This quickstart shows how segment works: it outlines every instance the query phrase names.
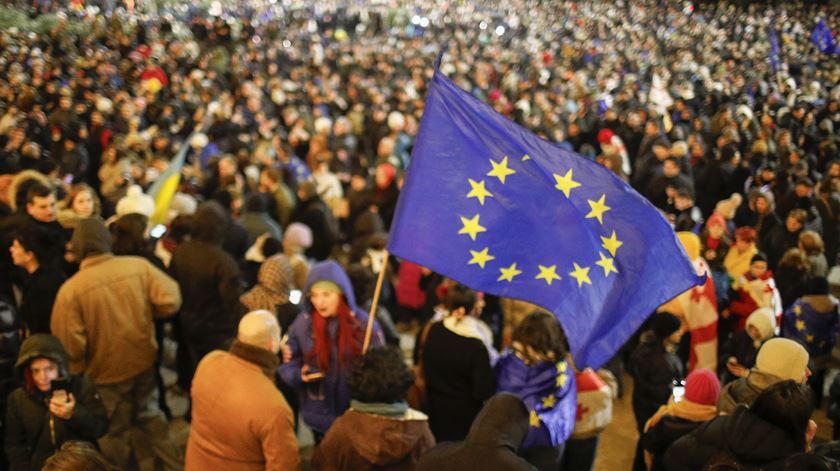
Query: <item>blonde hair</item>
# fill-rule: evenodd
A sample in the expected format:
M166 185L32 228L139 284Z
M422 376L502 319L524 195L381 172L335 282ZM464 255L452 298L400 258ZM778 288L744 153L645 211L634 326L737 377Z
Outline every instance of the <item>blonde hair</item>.
M89 185L85 183L77 183L70 187L66 196L62 202L62 208L72 210L72 206L74 201L77 196L86 191L90 194L94 204L92 215L100 215L101 207L99 196L95 190Z
M821 237L817 232L810 230L805 230L799 236L798 244L807 255L817 255L823 252L824 248L824 243Z

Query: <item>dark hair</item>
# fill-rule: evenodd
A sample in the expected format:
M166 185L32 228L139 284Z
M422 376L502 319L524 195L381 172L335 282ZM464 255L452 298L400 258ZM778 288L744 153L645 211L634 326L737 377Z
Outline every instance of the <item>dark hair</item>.
M810 387L788 380L773 385L761 392L750 407L750 411L757 416L781 429L787 434L798 450L805 451L805 436L810 418L813 412L813 406L812 393Z
M262 248L262 254L266 259L278 253L282 253L283 250L282 241L279 240L273 237L269 237L264 240Z
M247 198L245 204L245 212L256 213L265 213L267 210L267 203L264 195L259 193L251 193Z
M144 235L148 220L146 216L136 213L131 213L122 216L115 221L110 226L110 230L112 238L112 253L115 255L130 255L139 256L150 251L149 245Z
M812 453L807 453L803 452L792 455L785 460L784 467L784 471L834 471L838 469L837 463L827 457Z
M96 449L91 443L80 441L67 441L61 446L60 450L46 460L42 468L45 471L115 471L119 469L111 465Z
M55 233L49 230L44 226L33 221L25 220L15 231L13 235L13 240L17 240L20 245L26 250L32 252L40 266L48 265L58 260L60 254L57 248L63 246Z
M359 263L351 264L347 269L346 272L351 282L356 300L359 305L363 304L371 299L375 278L375 276L370 268L366 267Z
M449 287L444 297L443 302L446 309L450 312L454 311L463 307L468 315L475 306L477 298L475 291L459 283L455 283Z
M805 294L808 295L828 295L830 292L830 288L828 280L822 276L811 277L808 281L807 280Z
M547 355L551 354L556 362L564 359L568 351L567 340L564 332L556 317L551 314L539 311L530 313L521 321L512 334L512 340L530 348L538 353ZM525 354L527 352L519 352Z
M27 189L26 196L26 203L29 204L33 203L35 197L39 197L40 198L47 197L54 194L54 189L49 186L39 182L35 182Z
M221 246L224 240L227 223L226 212L217 201L209 201L200 205L196 213L193 218L193 222L191 232L193 239L214 245Z
M406 365L398 348L394 347L377 347L370 349L367 353L356 360L348 375L347 384L351 398L366 403L394 403L403 401L406 393L414 381L414 374Z
M760 252L753 255L753 256L750 261L750 264L757 262L767 262L767 258L765 254L764 254Z

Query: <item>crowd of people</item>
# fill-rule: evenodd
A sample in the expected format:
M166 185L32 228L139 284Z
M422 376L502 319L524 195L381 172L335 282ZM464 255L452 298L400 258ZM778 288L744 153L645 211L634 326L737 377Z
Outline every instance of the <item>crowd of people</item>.
M5 407L3 464L14 470L57 469L88 460L95 469L135 469L149 449L162 469L460 469L592 470L600 433L611 423L614 397L630 391L639 438L632 469L840 469L840 446L815 443L814 409L826 407L840 440L840 380L830 383L840 319L835 291L840 288L840 59L822 46L840 27L840 13L818 2L697 2L654 0L547 2L532 0L456 2L294 2L253 0L205 3L40 1L16 7L30 17L55 15L50 31L0 30L0 404ZM671 303L652 316L611 362L597 371L575 364L558 320L535 305L478 292L414 263L386 257L385 247L420 124L427 87L434 73L441 73L525 129L610 169L663 212L709 282L678 310ZM161 373L164 342L175 342L177 384L190 398L186 450L169 435L170 410ZM300 455L296 432L304 423L315 436L311 459ZM161 183L173 173L181 175L171 204L160 205ZM708 302L702 326L690 304L702 297ZM370 314L378 274L385 273L378 305ZM401 350L412 336L413 352Z

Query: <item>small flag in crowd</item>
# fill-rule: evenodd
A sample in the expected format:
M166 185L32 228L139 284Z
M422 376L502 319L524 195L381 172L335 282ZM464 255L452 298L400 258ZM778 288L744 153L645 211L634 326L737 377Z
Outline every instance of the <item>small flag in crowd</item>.
M832 31L826 23L824 18L821 18L812 32L811 39L812 43L823 53L828 54L840 54L840 47L838 47Z
M180 150L172 160L167 168L151 186L148 191L147 194L155 199L155 210L150 219L150 224L161 224L166 222L166 217L180 183L181 173L190 147L188 138L181 146Z
M778 72L780 46L778 36L775 27L771 25L772 26L768 26L768 36L771 46L771 52L770 50L769 58L773 72Z
M568 336L576 364L597 367L605 363L659 305L702 281L668 223L656 208L606 168L541 139L508 120L437 72L432 80L421 126L392 228L389 248L392 253L459 281L472 288L541 305L556 314Z

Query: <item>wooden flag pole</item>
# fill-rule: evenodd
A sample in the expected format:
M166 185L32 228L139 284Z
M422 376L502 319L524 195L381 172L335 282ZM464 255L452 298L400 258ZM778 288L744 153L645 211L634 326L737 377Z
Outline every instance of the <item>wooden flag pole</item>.
M369 347L375 318L379 300L381 289L384 279L385 274L387 270L390 253L385 249L384 257L381 270L380 270L374 292L372 301L363 345L362 354L366 353Z

